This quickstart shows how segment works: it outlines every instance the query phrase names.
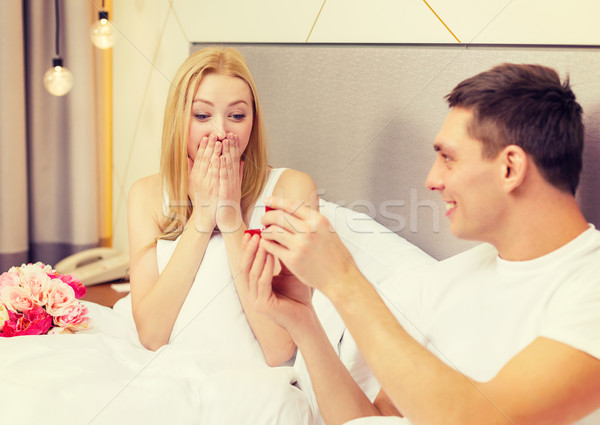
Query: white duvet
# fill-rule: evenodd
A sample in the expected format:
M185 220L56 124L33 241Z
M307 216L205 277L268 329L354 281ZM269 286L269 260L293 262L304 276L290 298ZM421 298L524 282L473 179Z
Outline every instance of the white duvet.
M195 424L312 424L313 413L308 398L295 384L296 375L292 366L272 368L266 365L262 351L253 335L242 310L229 270L223 238L215 234L211 239L198 274L175 323L169 343L154 353L144 349L139 342L132 316L129 296L118 302L114 309L87 302L94 329L72 335L32 336L1 339L0 344L0 424ZM165 267L177 242L159 241L157 248L159 271Z
M196 277L177 318L168 344L156 352L148 351L140 345L134 325L129 296L122 300L112 309L89 303L92 330L73 335L28 336L0 339L0 424L231 424L312 424L315 416L308 398L295 384L297 380L294 368L290 366L271 368L266 365L262 351L247 322L234 286L222 237L213 234ZM164 269L178 241L159 241L157 245L157 260L159 274ZM259 220L265 205L255 211ZM281 170L268 180L274 184Z
M94 329L74 335L28 336L0 339L0 424L77 424L179 424L235 424L304 425L323 424L302 356L298 354L294 366L268 367L243 314L228 267L222 239L218 235L211 240L198 275L175 324L169 344L156 352L147 351L139 343L132 318L129 297L120 300L113 309L87 302ZM432 262L427 255L367 217L323 201L321 210L332 222L364 274L374 283L387 279L401 266ZM377 393L379 386L330 302L316 291L313 303L331 342L356 381L372 400ZM177 243L161 241L157 247L159 270L163 269Z
M294 386L295 375L293 367L271 368L251 362L242 362L218 355L214 350L168 345L154 353L129 342L127 323L111 309L91 303L86 303L96 327L93 331L73 335L27 336L0 340L0 424L267 424L310 424L312 415L305 394Z

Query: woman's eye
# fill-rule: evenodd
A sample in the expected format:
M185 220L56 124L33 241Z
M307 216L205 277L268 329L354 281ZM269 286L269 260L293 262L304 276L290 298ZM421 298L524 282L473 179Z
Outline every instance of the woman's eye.
M194 117L199 120L203 121L208 119L211 117L207 114L203 114L199 113L201 114L194 114Z
M232 114L231 116L234 120L239 121L241 121L246 118L246 115L244 114Z

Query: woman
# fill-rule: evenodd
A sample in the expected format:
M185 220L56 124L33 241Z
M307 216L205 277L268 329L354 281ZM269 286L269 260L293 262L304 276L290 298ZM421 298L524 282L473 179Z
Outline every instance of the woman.
M129 196L128 226L131 261L130 269L132 310L140 342L148 349L155 350L173 340L174 329L184 331L192 321L202 322L202 309L214 307L227 295L226 286L216 292L209 289L226 266L215 272L215 258L227 257L226 284L238 276L244 266L241 262L243 232L250 227L259 227L264 208L263 198L273 193L291 200L299 200L316 209L318 204L315 184L308 175L294 170L271 169L267 164L262 115L255 84L243 57L234 49L207 48L192 55L183 63L171 85L165 110L160 173L140 179L132 186ZM235 289L227 307L216 312L218 318L211 316L211 329L226 338L229 329L214 320L227 321L227 308L240 304L247 321L269 365L279 365L290 359L296 348L287 331L257 312L249 301L247 286L234 279ZM310 297L310 293L298 285L299 296ZM198 344L206 344L201 330L196 335ZM181 316L183 305L188 312L185 321ZM167 262L159 274L160 262ZM194 344L194 336L189 336L190 344ZM194 300L190 299L193 287Z
M0 373L2 377L0 423L36 423L47 420L47 412L52 411L51 423L101 423L195 424L199 423L312 424L312 414L306 395L293 384L296 378L292 367L267 367L287 362L296 350L289 334L269 319L258 315L249 299L248 287L236 281L241 269L242 240L245 228L258 228L265 209L263 199L272 192L316 206L316 191L311 178L297 171L269 168L266 161L261 112L254 83L240 54L231 49L206 49L186 59L173 82L166 107L160 174L140 179L130 190L128 215L130 250L131 297L125 297L112 309L88 303L93 329L70 336L32 336L1 339ZM300 299L309 300L310 293L299 285L292 288ZM168 343L159 353L150 352L137 344L137 336L146 348L155 349ZM284 273L283 278L286 292L293 284ZM36 409L23 408L25 399Z

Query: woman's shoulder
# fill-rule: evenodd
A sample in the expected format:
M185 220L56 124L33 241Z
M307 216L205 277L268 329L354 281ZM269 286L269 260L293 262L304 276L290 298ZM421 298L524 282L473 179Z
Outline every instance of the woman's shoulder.
M277 182L277 185L296 185L301 184L314 185L314 182L310 175L304 172L297 170L289 168L285 168L281 174Z
M131 187L129 193L129 202L140 202L144 204L160 202L162 201L163 193L163 186L161 182L159 173L144 177L136 181Z
M301 199L305 198L307 194L316 194L316 186L312 178L308 174L298 170L288 168L283 171L276 184L273 192L274 194L281 193L285 197L291 199Z
M139 179L132 184L129 194L137 194L140 192L147 195L153 192L162 191L162 186L160 181L160 177L159 172Z

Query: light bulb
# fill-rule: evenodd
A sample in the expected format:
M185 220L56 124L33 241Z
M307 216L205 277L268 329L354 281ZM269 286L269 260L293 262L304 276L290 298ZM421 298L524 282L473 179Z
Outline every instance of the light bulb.
M106 49L110 48L114 45L116 37L116 32L112 24L108 19L108 12L102 10L99 14L99 20L94 23L90 29L90 35L92 43L97 47L101 49Z
M62 58L53 58L53 66L44 74L43 81L44 85L49 93L56 96L62 96L69 92L73 85L73 77L71 72L66 68L62 66Z

